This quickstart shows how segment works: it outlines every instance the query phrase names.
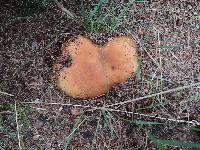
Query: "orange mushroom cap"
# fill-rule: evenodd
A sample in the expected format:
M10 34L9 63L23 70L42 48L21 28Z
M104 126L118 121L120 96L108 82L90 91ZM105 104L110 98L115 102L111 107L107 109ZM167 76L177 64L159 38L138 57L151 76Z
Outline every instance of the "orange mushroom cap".
M124 36L119 37L115 38L102 47L100 47L92 43L89 39L79 36L74 42L70 42L67 46L63 47L62 55L61 55L60 59L65 57L70 56L72 62L69 66L65 66L65 63L61 64L58 62L54 65L53 70L58 73L57 75L56 82L57 86L68 95L73 97L80 98L92 98L103 94L107 92L113 85L117 83L122 82L128 79L132 73L136 71L138 58L136 51L136 45L134 40L128 37Z
M130 77L132 73L136 72L138 63L138 57L136 49L137 49L135 41L131 38L126 36L121 36L111 40L111 41L106 44L102 50L103 55L105 64L105 68L110 82L111 82L112 85L118 83L122 82L126 80Z

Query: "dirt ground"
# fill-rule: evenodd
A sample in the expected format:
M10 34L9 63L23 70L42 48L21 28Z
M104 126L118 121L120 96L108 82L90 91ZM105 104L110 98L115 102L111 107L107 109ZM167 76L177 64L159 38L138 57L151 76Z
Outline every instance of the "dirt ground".
M99 33L91 33L87 32L81 23L68 18L56 5L52 5L47 11L32 17L23 18L15 17L16 13L14 3L6 2L1 2L0 15L0 99L1 104L0 111L0 150L24 149L29 150L62 150L67 145L70 150L105 149L150 150L157 149L156 146L149 137L149 133L160 139L185 141L200 144L200 66L200 2L196 0L186 1L161 1L152 2L135 2L129 11L130 15L116 31L110 31L106 30ZM72 98L58 90L52 78L52 64L60 54L60 50L62 43L79 35L83 35L91 39L92 41L101 45L105 44L109 38L122 34L134 37L138 45L138 52L140 56L140 64L139 71L130 77L128 81L114 86L108 93L103 96L90 100L83 100ZM78 16L81 15L80 8L77 1L69 2L62 0L64 7L68 9ZM161 124L140 126L133 122L138 120L148 122L162 123ZM172 146L165 146L166 149L173 150L183 150L188 148ZM118 1L119 5L123 5L126 1Z

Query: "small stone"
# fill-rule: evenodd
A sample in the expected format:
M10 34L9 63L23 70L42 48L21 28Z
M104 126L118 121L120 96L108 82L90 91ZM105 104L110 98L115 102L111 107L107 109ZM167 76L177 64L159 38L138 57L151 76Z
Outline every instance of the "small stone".
M32 49L38 49L38 43L35 41L33 41L31 45Z
M46 145L47 148L49 149L51 147L51 143L48 142Z
M59 110L60 113L63 109L63 107L60 107Z
M191 10L193 7L190 5L188 5L189 10Z
M36 123L33 125L37 128L40 128L44 125L43 122L38 119L34 122Z
M40 136L41 135L34 135L33 138L33 140L38 140Z
M78 116L82 114L81 113L80 108L72 108L71 110L71 114L74 116Z
M36 128L40 128L46 123L48 118L45 116L43 116L42 114L40 115L39 116L35 122L34 125Z

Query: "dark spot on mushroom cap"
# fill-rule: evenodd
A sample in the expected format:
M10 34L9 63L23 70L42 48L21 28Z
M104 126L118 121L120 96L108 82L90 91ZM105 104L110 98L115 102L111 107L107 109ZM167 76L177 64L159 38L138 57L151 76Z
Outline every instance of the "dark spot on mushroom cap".
M115 70L115 66L111 66L111 69L114 70Z

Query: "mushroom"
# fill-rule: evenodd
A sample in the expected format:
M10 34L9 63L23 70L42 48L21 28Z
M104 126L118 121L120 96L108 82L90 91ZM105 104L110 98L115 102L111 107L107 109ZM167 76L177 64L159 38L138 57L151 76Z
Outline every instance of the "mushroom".
M101 47L92 43L89 39L81 36L79 36L75 41L64 44L61 55L58 60L54 65L53 69L56 73L56 83L59 89L63 91L68 95L77 98L91 98L102 95L108 91L114 84L122 82L126 80L136 71L138 60L136 49L136 44L134 40L130 37L122 36L114 38L109 42L105 46Z
M102 50L103 57L103 61L105 62L104 68L105 67L109 80L110 81L112 85L118 83L125 81L130 77L132 73L136 72L137 68L138 61L138 57L136 49L136 43L132 38L125 36L121 36L119 37L113 38L111 41L106 44Z

